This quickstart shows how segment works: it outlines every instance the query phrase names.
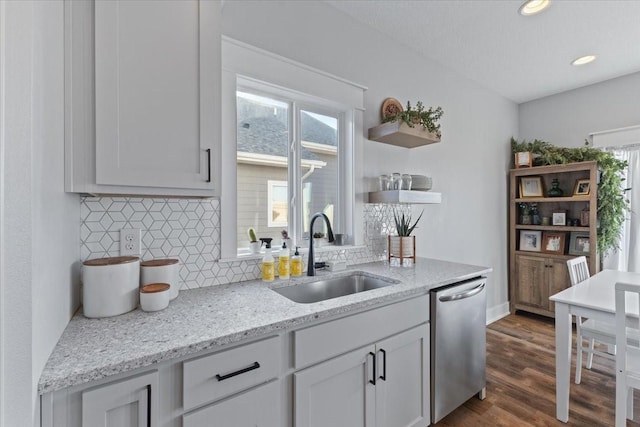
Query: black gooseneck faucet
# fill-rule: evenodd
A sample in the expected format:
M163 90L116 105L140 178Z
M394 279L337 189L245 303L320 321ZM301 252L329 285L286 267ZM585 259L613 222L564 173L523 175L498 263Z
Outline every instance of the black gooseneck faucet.
M310 222L309 235L309 243L307 276L315 276L315 268L313 238L313 228L315 220L319 217L323 217L327 226L328 242L334 242L334 237L330 222L328 217L324 213L318 212L313 215Z

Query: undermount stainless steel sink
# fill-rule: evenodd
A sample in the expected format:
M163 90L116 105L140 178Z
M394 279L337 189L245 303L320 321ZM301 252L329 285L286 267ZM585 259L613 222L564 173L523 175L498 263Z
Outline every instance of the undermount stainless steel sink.
M389 279L378 278L363 274L354 274L352 275L318 280L311 282L273 289L273 291L297 303L313 303L344 296L376 289L396 284L400 282Z

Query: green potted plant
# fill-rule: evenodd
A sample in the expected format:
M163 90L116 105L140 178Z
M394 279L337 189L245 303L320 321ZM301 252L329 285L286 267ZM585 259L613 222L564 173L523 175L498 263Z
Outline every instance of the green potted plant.
M323 246L325 234L322 232L314 232L313 236L314 240L314 246L319 247Z
M383 118L383 123L389 122L402 121L412 128L419 124L426 131L436 134L439 139L441 136L439 120L443 114L443 110L439 106L435 108L431 107L425 109L421 101L417 101L415 108L412 108L410 103L408 100L407 103L406 110L398 112L394 115L387 116Z
M392 258L396 258L400 259L400 263L404 265L406 258L415 261L415 236L410 235L416 227L423 214L423 210L417 219L412 222L412 216L409 214L405 215L403 212L400 216L394 209L394 220L397 234L396 236L388 235L388 259L390 262Z
M261 244L262 243L258 242L254 227L250 227L247 232L248 233L249 241L249 249L252 254L256 254L260 253Z

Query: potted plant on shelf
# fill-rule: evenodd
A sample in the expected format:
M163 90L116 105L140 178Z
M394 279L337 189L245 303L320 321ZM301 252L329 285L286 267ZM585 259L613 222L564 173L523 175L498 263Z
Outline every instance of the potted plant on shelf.
M422 126L424 130L436 134L439 139L441 136L439 120L443 114L443 110L439 106L435 108L431 107L425 109L421 101L418 101L415 108L412 108L409 100L405 110L399 111L395 114L386 116L382 119L383 123L401 121L413 128L416 124Z
M424 212L423 210L418 218L412 223L412 219L411 215L402 213L399 217L397 213L394 209L394 220L397 234L396 236L388 235L388 258L389 262L393 258L399 258L402 265L405 259L411 259L415 262L415 236L411 236L412 231L415 229Z
M323 232L316 232L313 234L314 242L314 246L319 247L323 246L324 239L324 235L325 236Z
M254 228L250 227L248 230L249 244L249 249L252 254L256 254L260 253L261 244L257 239Z

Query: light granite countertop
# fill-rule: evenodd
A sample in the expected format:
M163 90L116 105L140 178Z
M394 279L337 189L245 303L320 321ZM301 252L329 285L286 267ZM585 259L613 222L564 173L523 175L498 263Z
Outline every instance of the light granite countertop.
M424 293L431 289L489 273L491 268L422 258L418 258L413 267L393 267L384 261L351 266L345 271L332 273L319 271L317 277L301 277L267 283L260 281L250 281L183 291L162 311L148 313L138 309L122 315L100 319L85 318L80 311L72 318L49 358L39 381L38 389L41 394L92 381L236 342L249 338L262 336L281 330L300 327L318 319L326 318ZM310 304L295 303L270 289L316 280L320 277L331 277L353 273L355 271L387 277L401 282L395 285Z

